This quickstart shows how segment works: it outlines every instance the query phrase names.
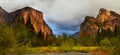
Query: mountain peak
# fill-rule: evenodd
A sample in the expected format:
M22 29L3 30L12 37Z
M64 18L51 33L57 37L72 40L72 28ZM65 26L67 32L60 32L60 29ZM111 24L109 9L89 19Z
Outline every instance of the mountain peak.
M27 6L21 9L30 10L37 10L31 7Z
M24 7L24 8L17 10L16 11L12 13L12 17L17 23L18 20L20 20L27 26L32 26L30 28L34 29L36 32L37 33L45 38L48 36L53 35L51 28L47 25L43 18L43 12L37 10L30 7ZM17 21L16 21L16 20L17 20Z
M109 10L102 8L99 10L99 13L97 17L97 20L100 22L104 22L108 20L110 20L110 18L111 14Z
M94 17L90 16L86 16L85 18L85 22L94 22L96 19Z
M79 35L82 36L88 35L86 36L92 36L97 35L97 34L100 30L104 31L102 30L108 30L109 29L113 32L115 29L116 24L119 28L120 27L119 23L120 25L120 14L117 13L113 11L102 8L99 10L99 13L97 17L96 18L89 16L86 17L85 20L81 25L80 30L81 30Z
M5 22L5 23L10 22L14 23L12 22L18 23L16 22L20 23L19 22L23 24L28 28L33 29L38 35L39 36L45 39L48 37L46 36L52 36L53 34L51 29L46 23L43 18L43 12L37 10L31 7L27 6L28 7L25 7L21 9L19 9L13 12L9 13L8 13L3 9L0 7L0 22Z
M27 9L33 9L33 8L29 6L27 6L23 8Z
M103 12L109 11L108 10L104 8L100 8L101 9L98 11Z
M32 11L36 11L40 13L44 13L40 11L39 11L34 8L27 6L19 10L25 10Z

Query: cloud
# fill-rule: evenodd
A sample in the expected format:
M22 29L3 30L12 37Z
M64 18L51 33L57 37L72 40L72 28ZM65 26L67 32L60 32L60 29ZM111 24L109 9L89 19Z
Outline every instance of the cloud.
M55 34L62 34L60 33L65 32L69 34L73 33L77 31L79 31L79 27L81 23L82 22L83 22L85 16L92 16L96 17L100 8L104 8L108 9L113 10L119 13L120 11L120 0L0 0L0 6L2 6L6 11L11 12L24 7L26 6L30 6L36 9L44 12L45 21L47 22L52 29Z
M96 17L100 8L104 8L114 10L118 12L120 12L119 9L120 9L119 4L120 6L120 1L118 0L98 0L100 1L96 0L56 0L54 3L54 5L53 3L51 8L50 8L48 13L49 15L47 16L49 21L52 22L57 23L58 26L59 24L59 28L56 29L61 30L61 32L74 33L74 32L75 31L79 31L79 28L78 28L80 25L82 21L83 23L84 17L89 15L90 16ZM73 29L70 28L74 28L74 31ZM72 31L73 31L73 32L69 32Z
M0 0L0 6L6 10L6 11L11 12L24 7L27 6L28 6L34 2L34 0Z

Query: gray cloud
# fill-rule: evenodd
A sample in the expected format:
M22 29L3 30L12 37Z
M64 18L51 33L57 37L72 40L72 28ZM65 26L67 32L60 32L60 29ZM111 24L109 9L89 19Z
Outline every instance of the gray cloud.
M29 5L33 3L35 1L33 0L0 0L0 6L6 10L6 11L11 12L17 10L15 9L19 9Z
M56 34L60 33L59 34L63 32L67 32L68 34L73 33L76 31L79 31L79 26L81 22L83 22L85 16L89 15L90 16L95 16L93 17L97 16L97 14L100 8L104 8L116 11L116 12L120 12L120 0L98 0L100 1L96 0L0 0L0 6L2 6L6 11L11 12L26 6L30 6L36 9L44 12L44 16L46 21L52 29L55 34Z

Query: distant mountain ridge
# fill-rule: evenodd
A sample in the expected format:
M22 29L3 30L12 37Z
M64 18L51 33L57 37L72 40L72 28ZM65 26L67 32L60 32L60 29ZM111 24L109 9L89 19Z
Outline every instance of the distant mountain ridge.
M43 36L43 38L46 38L48 36L52 36L53 34L51 29L46 23L43 18L43 12L37 10L30 7L25 7L21 9L19 9L13 12L9 13L5 11L5 10L0 7L0 22L5 23L6 23L10 22L8 23L13 22L19 22L19 21L26 25L31 25L31 26L36 32L37 33L41 36Z
M114 32L116 26L119 27L120 27L120 15L119 14L115 12L110 10L110 11L106 9L102 8L99 10L99 13L97 17L95 18L90 16L86 16L85 20L84 21L80 26L80 31L79 36L94 36L101 32L102 30L106 30L110 29L112 33L113 32Z

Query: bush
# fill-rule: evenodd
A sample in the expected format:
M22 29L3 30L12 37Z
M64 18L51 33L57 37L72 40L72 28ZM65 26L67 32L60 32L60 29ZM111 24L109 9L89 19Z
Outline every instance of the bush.
M96 37L92 36L86 36L82 37L76 40L80 43L78 44L81 44L83 46L96 46Z
M102 49L106 49L106 47L111 47L112 45L109 39L106 37L106 38L100 41L100 45L104 48Z
M106 38L100 41L100 46L101 44L102 49L108 51L109 55L113 54L114 55L119 55L120 53L119 54L120 50L120 39L117 37L113 37L108 39L107 36Z
M35 35L32 30L25 27L24 25L20 24L13 24L9 26L6 24L0 24L0 53L4 53L9 52L10 47L11 49L19 47L23 45L26 46L28 46L28 43L30 47L32 43L35 43L31 40L35 40L35 36L34 38Z
M6 52L4 51L9 52L7 50L9 49L7 48L12 48L16 47L16 41L17 43L15 36L15 31L10 27L5 24L0 24L0 53L4 53Z

